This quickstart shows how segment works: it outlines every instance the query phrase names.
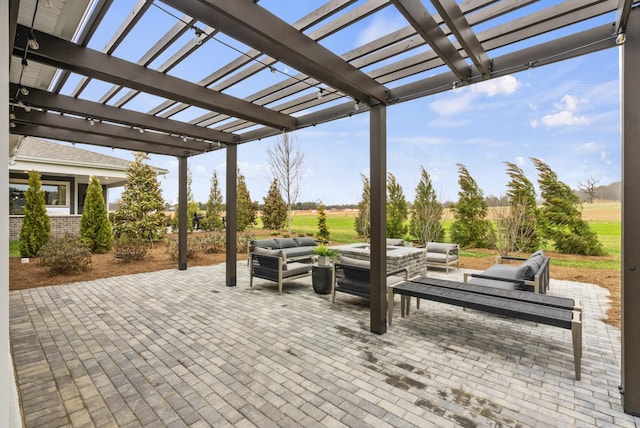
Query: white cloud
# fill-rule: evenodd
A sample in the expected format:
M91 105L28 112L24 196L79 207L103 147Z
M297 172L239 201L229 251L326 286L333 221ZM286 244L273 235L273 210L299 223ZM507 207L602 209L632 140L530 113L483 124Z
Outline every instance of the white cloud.
M534 119L535 120L531 120L530 123L531 128L537 128L538 124L538 121Z
M470 87L472 92L486 95L490 97L497 95L510 95L516 92L522 85L513 75L507 75L494 79L481 82Z
M577 126L589 124L589 121L586 116L578 114L577 113L581 105L587 102L585 100L581 100L569 94L565 94L561 100L553 105L556 111L554 113L543 116L540 121L545 127Z
M406 21L402 20L397 17L393 18L377 14L373 19L363 30L359 32L356 38L356 48L370 42L378 39L406 25Z
M526 162L526 158L522 156L516 156L515 161L516 164L521 167L525 166Z
M542 124L548 127L575 126L573 125L585 125L589 123L588 119L585 116L573 114L571 111L562 111L560 112L544 116L543 116L541 120Z
M589 143L584 143L579 146L578 146L576 151L581 154L597 153L600 149L601 150L602 145L591 142L587 142Z
M430 109L440 115L445 116L452 116L463 112L469 109L471 104L475 97L470 91L461 91L456 94L455 93L448 96L444 96L437 99L429 104Z
M419 136L417 137L405 137L393 138L392 141L397 142L404 143L414 145L437 145L446 144L450 140L442 137L435 137Z

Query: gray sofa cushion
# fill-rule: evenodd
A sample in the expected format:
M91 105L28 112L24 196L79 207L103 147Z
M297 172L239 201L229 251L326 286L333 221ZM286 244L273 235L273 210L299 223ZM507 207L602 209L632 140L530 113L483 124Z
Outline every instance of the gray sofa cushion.
M478 285L496 288L511 290L519 290L519 284L506 281L493 280L481 278L475 278L471 277L467 282L469 284ZM482 273L487 275L487 272Z
M309 264L298 263L294 262L292 263L288 263L287 270L283 272L283 278L287 278L293 276L305 273L310 272L313 266Z
M251 246L256 247L262 248L273 249L279 248L279 245L272 239L263 239L259 240L252 240L251 242Z
M297 238L293 238L298 245L301 246L311 246L313 247L317 246L317 242L312 238L310 237L295 237Z
M366 268L370 268L370 262L367 260L362 260L344 256L340 255L339 257L338 255L339 262L344 264Z
M481 274L485 275L497 277L501 278L512 279L516 279L517 274L518 266L514 265L500 264L495 264Z
M292 238L274 238L273 240L278 244L278 248L282 249L287 248L298 247L298 245L294 239Z
M386 241L386 245L389 246L402 246L404 245L404 241L403 239L393 238L387 238Z
M253 253L257 254L258 255L264 255L278 257L280 256L280 250L278 249L271 249L265 248L258 246L257 246L253 249Z
M523 262L518 268L516 274L516 279L530 281L534 280L535 274L538 270L544 260L543 256L533 256Z
M454 261L458 259L458 255L456 254L450 254L447 256L446 254L437 252L427 252L427 262L431 262L442 263Z
M427 252L440 253L445 253L449 251L457 249L457 244L442 243L436 242L428 242L426 246Z
M280 250L283 254L287 254L285 255L290 258L309 255L310 256L314 254L313 251L313 247L306 246L304 247L294 247L284 248Z

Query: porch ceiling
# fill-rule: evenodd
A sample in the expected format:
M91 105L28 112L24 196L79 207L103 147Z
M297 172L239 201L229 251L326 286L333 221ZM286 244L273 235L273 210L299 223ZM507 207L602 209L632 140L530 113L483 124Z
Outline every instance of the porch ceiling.
M273 0L188 0L140 1L122 14L123 3L110 0L11 0L8 20L11 35L10 88L13 133L176 156L190 156L361 113L376 104L391 105L568 58L616 46L617 35L623 34L631 8L640 4L640 0L502 0L359 0L308 1L298 11L276 14ZM336 40L350 38L364 22L385 11L407 22L405 26L348 50L338 50ZM28 43L34 37L39 46Z

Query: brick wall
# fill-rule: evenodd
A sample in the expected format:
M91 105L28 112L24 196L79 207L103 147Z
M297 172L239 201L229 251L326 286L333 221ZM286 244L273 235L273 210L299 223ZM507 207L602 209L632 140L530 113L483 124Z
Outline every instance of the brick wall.
M51 236L62 236L68 233L69 234L78 235L80 230L81 215L71 215L51 216L50 214L51 232ZM9 217L9 235L10 241L16 241L18 240L23 221L23 216L17 216L13 215Z

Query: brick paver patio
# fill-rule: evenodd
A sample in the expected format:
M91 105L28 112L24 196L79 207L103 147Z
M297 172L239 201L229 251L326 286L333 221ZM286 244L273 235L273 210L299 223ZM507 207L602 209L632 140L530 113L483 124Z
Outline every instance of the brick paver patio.
M142 426L201 427L350 426L401 427L420 426L640 426L640 419L624 414L620 402L620 331L601 322L607 307L607 291L594 285L552 280L551 294L583 299L584 313L582 380L574 380L571 331L425 301L409 318L400 318L397 297L394 324L384 336L370 333L367 301L339 293L333 306L328 295L315 295L308 279L285 284L284 295L277 295L277 284L259 280L249 289L246 261L238 264L238 287L224 287L224 265L171 270L10 293L10 334L26 427L90 426L137 427ZM462 276L454 270L448 277Z

